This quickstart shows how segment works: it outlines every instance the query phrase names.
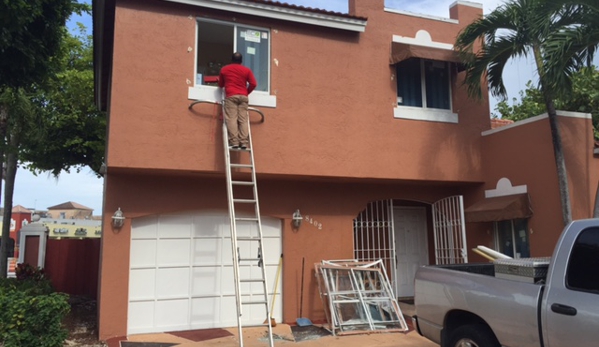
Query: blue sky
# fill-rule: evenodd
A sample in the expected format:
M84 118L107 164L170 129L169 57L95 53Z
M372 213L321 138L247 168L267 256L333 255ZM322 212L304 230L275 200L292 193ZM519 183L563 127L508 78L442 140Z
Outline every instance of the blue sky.
M90 169L86 168L80 172L62 173L58 179L46 174L36 176L21 168L17 173L14 196L13 205L22 205L28 208L46 209L51 206L69 201L73 201L93 209L95 215L101 214L102 210L103 178L97 178ZM456 0L385 0L385 7L406 11L440 17L449 17L449 7ZM526 82L537 79L533 74L534 67L531 61L519 60L508 64L504 77L504 81L508 90L509 98L518 97L518 92L525 87ZM347 0L278 0L287 3L339 12L348 12ZM502 0L482 0L477 2L482 4L484 13L489 13L502 3ZM87 15L82 17L78 16L72 17L68 25L73 28L76 22L81 22L86 25L91 33L91 16ZM491 112L498 100L491 99ZM89 4L89 0L84 0Z

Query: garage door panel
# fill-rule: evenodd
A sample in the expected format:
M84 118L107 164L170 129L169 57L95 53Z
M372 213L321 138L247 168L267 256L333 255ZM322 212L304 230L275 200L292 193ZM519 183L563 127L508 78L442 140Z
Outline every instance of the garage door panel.
M129 299L132 300L153 300L155 297L156 269L136 269L130 271Z
M265 249L264 255L266 264L270 265L274 264L275 266L278 265L281 252L281 238L274 238L270 237L268 238L264 238L263 241Z
M261 218L262 226L263 237L267 238L270 237L278 238L280 241L282 227L281 226L281 221L277 219L269 218ZM276 248L280 248L280 244L279 246Z
M191 302L191 314L190 319L191 325L195 328L200 328L204 329L209 328L217 328L219 320L220 322L222 301L220 297L206 297L204 298L194 298Z
M156 293L156 299L164 299L179 298L183 297L188 298L189 296L190 269L187 267L185 268L173 268L159 269L157 270Z
M136 228L132 228L131 234L131 238L134 239L147 238L154 239L157 237L158 221L158 216L149 216L151 217L146 217L142 219L136 220L135 227Z
M193 217L192 234L193 237L217 237L221 238L226 236L230 236L229 225L229 221L228 216L224 215L202 215Z
M138 333L147 331L151 331L154 327L154 301L135 302L131 302L129 305L128 320L128 332Z
M191 237L192 223L193 219L191 216L183 215L164 215L160 217L160 226L158 230L158 238L184 238L188 239Z
M218 265L222 263L223 253L223 246L229 246L224 244L222 238L199 238L193 240L192 253L192 264L195 266ZM230 256L230 249L227 255Z
M166 240L159 240L157 247L157 263L160 267L175 266L189 266L190 262L190 249L191 245L189 239L168 239Z
M191 296L195 297L198 296L219 296L222 290L223 272L222 267L194 267L192 270L192 277ZM227 280L233 280L232 272L229 279L228 277Z
M156 267L156 255L157 241L156 239L150 240L143 239L143 240L137 239L131 241L130 262L131 268L148 267Z
M168 331L169 329L188 328L189 326L189 299L182 299L180 300L172 300L156 301L155 316L155 325L164 331Z

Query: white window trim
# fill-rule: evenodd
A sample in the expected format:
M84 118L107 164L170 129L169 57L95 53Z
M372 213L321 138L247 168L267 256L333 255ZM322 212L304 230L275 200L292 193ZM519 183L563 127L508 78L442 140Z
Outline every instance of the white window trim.
M454 113L450 110L435 109L429 108L424 108L408 106L399 106L394 108L394 118L401 119L428 121L448 123L458 123L458 114Z
M40 227L36 225L35 228L37 230L24 231L21 228L19 240L20 250L18 258L18 263L22 263L25 261L26 243L26 238L29 236L39 236L38 253L38 257L36 266L43 268L45 263L45 257L47 238L46 227Z
M188 99L193 100L198 100L220 102L223 100L222 89L214 86L205 86L200 85L188 88ZM276 97L265 92L254 91L249 96L249 105L252 106L268 107L275 108L277 100Z
M198 100L219 102L223 100L222 89L217 87L201 85L197 84L197 62L198 58L197 54L198 28L199 22L204 22L221 23L225 25L230 25L236 28L236 27L240 26L262 30L267 30L269 33L269 39L268 76L269 81L271 77L270 50L270 45L272 37L269 29L265 28L242 24L235 22L230 22L200 18L196 18L195 44L194 75L192 83L194 85L188 88L188 100ZM249 106L269 107L274 108L276 107L276 96L270 94L270 92L258 91L253 91L249 96ZM237 35L235 34L233 38L233 43L235 47L237 43ZM270 89L270 81L269 82L269 91Z
M424 64L426 59L420 59L421 81L421 91L423 107L397 105L394 109L394 118L440 122L451 123L459 123L458 114L452 112L453 108L453 102L452 98L453 92L451 84L451 74L449 77L449 109L439 109L426 107L427 103L426 94L426 88ZM445 69L450 70L448 64Z

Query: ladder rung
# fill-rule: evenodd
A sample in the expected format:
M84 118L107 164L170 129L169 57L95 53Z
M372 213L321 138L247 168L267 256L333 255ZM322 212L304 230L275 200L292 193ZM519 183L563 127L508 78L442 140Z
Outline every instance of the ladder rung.
M238 221L253 221L257 222L258 220L258 218L252 217L236 217L235 220Z
M243 283L253 283L264 282L264 279L240 279L240 282Z
M251 181L232 181L232 184L235 185L242 185L251 186L255 184Z
M233 202L236 203L254 203L257 201L253 199L233 199Z
M253 165L249 164L230 164L232 168L251 168L249 169L253 168Z
M237 237L236 239L239 241L260 241L260 238L258 237Z
M237 260L242 261L261 261L261 258L240 258Z
M268 302L264 301L247 301L245 302L241 302L241 304L246 305L252 305L261 304L265 304Z

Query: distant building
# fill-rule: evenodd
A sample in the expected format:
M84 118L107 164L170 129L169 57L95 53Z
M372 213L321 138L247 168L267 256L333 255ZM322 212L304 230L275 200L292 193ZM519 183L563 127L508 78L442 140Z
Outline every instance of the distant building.
M91 219L93 215L93 209L74 202L69 201L55 206L48 207L47 218L58 219Z

